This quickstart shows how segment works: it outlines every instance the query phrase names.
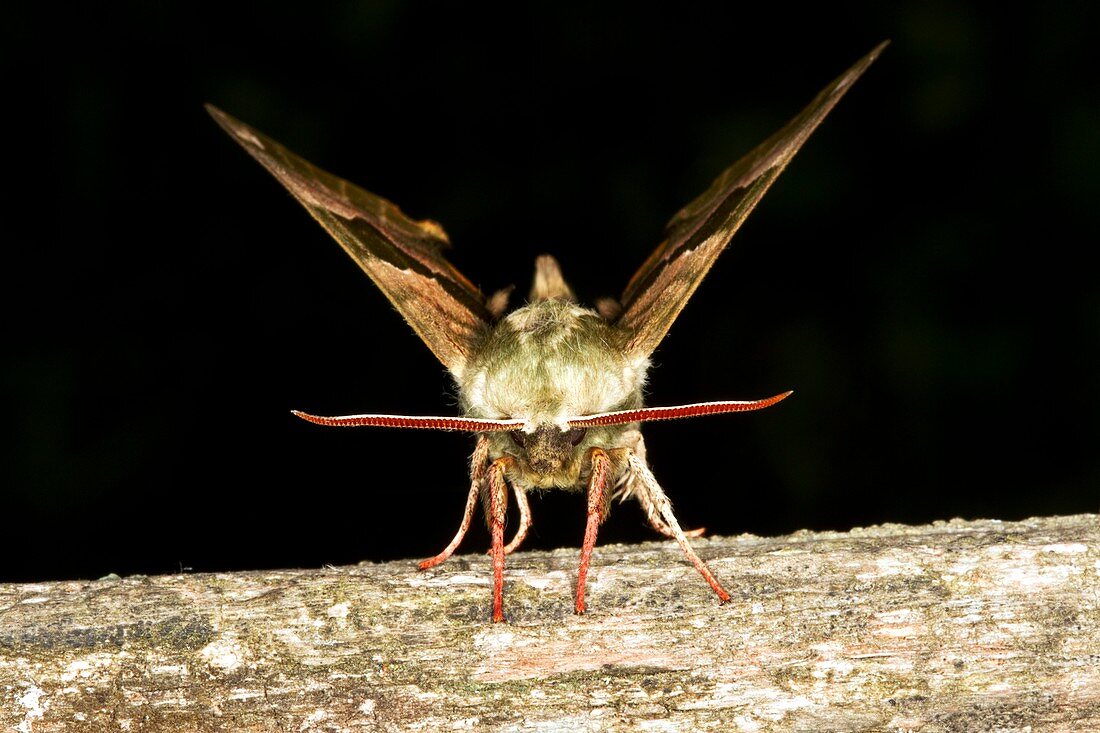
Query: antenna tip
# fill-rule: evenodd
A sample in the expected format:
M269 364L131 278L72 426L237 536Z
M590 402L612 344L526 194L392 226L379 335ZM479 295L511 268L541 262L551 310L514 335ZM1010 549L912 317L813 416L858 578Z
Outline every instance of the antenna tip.
M311 423L320 424L326 424L320 419L314 415L297 410L290 410L291 414L298 418Z

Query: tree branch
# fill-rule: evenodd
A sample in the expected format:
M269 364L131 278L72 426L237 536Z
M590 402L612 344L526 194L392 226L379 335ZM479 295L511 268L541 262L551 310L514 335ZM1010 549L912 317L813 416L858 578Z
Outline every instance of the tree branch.
M1008 731L1100 730L1100 516L1084 515L1013 522L955 521L918 527L883 526L843 533L801 533L779 538L738 537L695 541L696 547L735 597L721 606L672 542L597 548L589 580L588 615L572 615L577 549L510 555L505 577L505 624L489 624L491 575L487 555L464 555L423 574L409 561L316 570L201 574L0 586L0 729L14 731L159 731L618 730L829 731L833 730Z

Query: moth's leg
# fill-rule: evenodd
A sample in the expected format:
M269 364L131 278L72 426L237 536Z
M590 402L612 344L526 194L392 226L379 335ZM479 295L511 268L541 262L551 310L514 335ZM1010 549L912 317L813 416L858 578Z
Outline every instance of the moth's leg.
M511 461L507 456L493 461L488 472L488 509L487 516L491 533L491 552L493 575L493 607L492 622L503 622L503 576L505 552L504 543L504 525L506 520L508 487L505 477L506 470Z
M505 546L504 551L506 555L511 553L518 549L527 536L532 523L530 507L525 490L514 483L512 487L516 500L520 515L519 520L520 523L512 540Z
M633 453L628 458L630 471L637 477L637 489L639 494L648 493L647 499L661 517L689 560L717 594L721 602L730 601L730 596L703 561L698 556L688 542L686 535L680 527L672 511L671 503L657 482L644 459Z
M613 498L619 498L622 503L631 497L638 500L649 523L657 532L669 538L675 539L675 534L671 527L661 518L660 512L643 485L639 485L644 478L628 470L613 494ZM634 435L628 434L627 439L632 441L630 449L642 462L646 464L646 447L640 432L635 431ZM706 533L705 526L689 530L684 530L684 536L691 538L699 537Z
M591 470L588 481L587 502L587 522L582 546L575 600L575 612L582 615L585 610L585 592L587 575L599 525L608 515L610 499L608 480L612 465L612 461L607 452L599 448L592 448L590 452Z
M630 489L630 495L639 501L650 525L659 533L669 538L676 539L676 533L672 528L661 516L660 510L653 500L649 491L645 490L643 482L643 488L637 489ZM684 537L695 538L705 535L705 526L689 530L683 530ZM645 480L638 476L636 480L632 474L631 479L641 483Z
M487 436L480 435L471 458L471 484L462 520L459 529L450 543L437 555L421 562L418 566L420 570L425 570L435 566L447 560L459 546L471 523L477 500L479 490L483 483L485 475L489 448L489 440Z
M530 507L527 498L526 491L518 485L513 484L513 492L515 496L519 513L519 526L512 540L505 546L504 551L505 555L510 554L518 548L526 538L532 523Z

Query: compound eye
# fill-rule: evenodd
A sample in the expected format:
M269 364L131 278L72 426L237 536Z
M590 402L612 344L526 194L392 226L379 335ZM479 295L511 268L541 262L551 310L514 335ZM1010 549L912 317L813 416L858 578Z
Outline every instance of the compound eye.
M525 443L525 434L520 430L513 430L508 432L511 438L516 445L521 448L526 448Z
M566 437L573 446L577 446L585 437L587 430L584 428L573 428L566 432Z

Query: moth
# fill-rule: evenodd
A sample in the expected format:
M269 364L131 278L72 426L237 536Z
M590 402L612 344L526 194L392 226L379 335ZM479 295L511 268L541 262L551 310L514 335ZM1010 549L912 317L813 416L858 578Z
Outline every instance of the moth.
M651 355L744 219L826 115L884 48L884 42L826 87L790 122L725 171L706 190L671 219L663 241L634 274L618 300L603 298L591 308L580 305L552 256L539 256L527 303L509 312L507 289L486 297L443 256L449 240L438 223L407 218L394 204L318 168L251 127L208 105L207 109L221 127L285 186L361 267L455 379L460 399L461 417L364 414L328 417L293 411L300 418L324 426L372 426L462 431L476 435L463 518L453 540L438 554L418 564L422 571L444 562L457 549L471 523L480 496L490 531L493 580L492 621L502 622L504 557L521 546L532 524L527 493L552 488L586 492L587 509L574 602L575 613L586 611L586 580L599 526L607 517L612 499L637 499L653 529L674 540L723 603L731 596L693 549L673 512L669 499L648 466L641 422L764 409L788 397L789 391L762 400L706 402L666 407L644 407L642 394ZM520 520L513 537L505 542L505 520L509 493L515 497Z

